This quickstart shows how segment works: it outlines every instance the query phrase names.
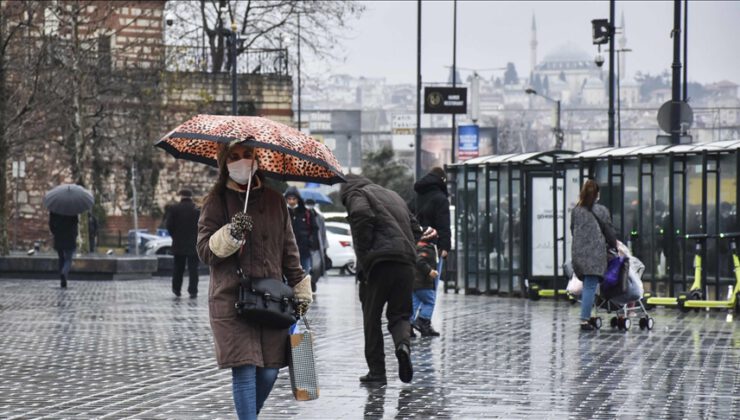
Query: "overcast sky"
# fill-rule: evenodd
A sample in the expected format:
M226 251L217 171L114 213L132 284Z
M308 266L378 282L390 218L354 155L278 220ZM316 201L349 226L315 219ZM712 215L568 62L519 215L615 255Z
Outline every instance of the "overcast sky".
M514 62L520 76L528 76L530 64L530 30L533 13L537 23L538 61L567 42L572 42L592 56L596 54L596 47L591 42L591 19L610 17L608 1L567 1L547 2L525 1L458 1L457 67L480 69L503 67L508 62ZM344 46L345 62L333 64L329 70L307 58L307 71L314 75L324 71L370 77L386 77L389 82L414 82L416 71L416 1L365 1L366 11L347 36ZM740 84L740 1L689 1L688 80L706 83L726 79ZM624 11L627 45L633 52L627 53L627 73L632 76L637 70L654 74L670 69L672 58L672 43L673 1L616 1L617 25L621 24L620 16ZM424 82L446 82L452 59L452 1L424 1L422 5L422 75ZM486 78L492 72L480 72ZM463 79L470 73L462 72Z

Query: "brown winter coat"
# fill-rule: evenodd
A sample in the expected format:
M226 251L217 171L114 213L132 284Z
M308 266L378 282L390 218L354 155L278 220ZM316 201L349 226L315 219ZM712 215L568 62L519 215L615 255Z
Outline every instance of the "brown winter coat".
M248 323L236 315L235 306L238 290L237 264L236 255L245 274L258 277L286 278L289 286L293 287L304 278L304 273L300 266L299 255L285 201L280 193L261 186L251 191L247 213L253 218L253 230L248 236L242 252L225 258L217 257L209 247L210 237L231 219L235 213L242 210L245 194L231 189L226 190L224 198L228 208L228 219L223 205L224 200L218 197L208 199L202 209L198 227L198 240L197 247L199 258L211 267L209 293L209 316L214 339L217 362L220 369L251 364L261 367L279 368L287 365L287 354L288 330L263 328L258 325Z

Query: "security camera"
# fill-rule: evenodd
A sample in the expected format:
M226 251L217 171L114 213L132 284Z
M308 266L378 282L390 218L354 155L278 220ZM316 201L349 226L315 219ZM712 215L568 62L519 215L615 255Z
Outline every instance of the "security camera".
M601 68L605 61L604 57L601 54L597 54L594 60L595 64L599 67Z
M166 22L167 26L171 26L173 25L175 20L175 16L171 13L167 13L165 17L165 24Z

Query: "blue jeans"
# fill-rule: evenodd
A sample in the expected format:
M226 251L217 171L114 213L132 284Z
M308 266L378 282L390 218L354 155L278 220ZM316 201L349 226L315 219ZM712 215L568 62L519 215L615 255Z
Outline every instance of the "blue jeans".
M305 257L301 257L300 260L301 266L305 272L305 274L310 274L312 267L312 259L310 253L309 255Z
M252 365L246 365L232 368L232 387L234 403L239 420L256 420L259 413L264 403L272 389L277 377L279 369L275 368L263 368Z
M595 292L600 280L600 276L586 275L583 279L583 289L581 299L581 320L585 321L590 319L595 297Z
M418 317L431 320L434 308L436 296L436 291L433 289L418 289L413 292L412 299L413 306L412 311L411 321L414 322L417 316L418 311Z
M71 268L72 260L76 247L71 249L57 249L58 255L58 260L60 275L67 279L68 275Z

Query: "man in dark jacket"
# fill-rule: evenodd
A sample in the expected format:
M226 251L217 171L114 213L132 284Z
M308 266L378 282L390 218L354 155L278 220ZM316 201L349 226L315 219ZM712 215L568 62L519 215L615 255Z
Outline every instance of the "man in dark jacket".
M412 381L413 371L410 356L410 325L412 285L414 277L415 253L415 242L421 233L418 224L403 200L398 194L373 183L364 177L350 174L346 176L347 182L341 186L341 199L347 210L352 233L360 282L360 296L363 312L365 343L365 355L369 370L367 375L360 377L360 382L382 384L387 383L381 318L384 305L387 303L388 328L392 336L399 365L399 378L406 383Z
M291 218L293 230L300 255L301 265L306 273L311 273L312 265L311 253L312 245L317 241L318 231L319 228L311 213L306 207L304 202L297 188L291 186L286 190L284 194Z
M71 267L73 255L77 247L78 223L78 215L63 215L51 212L49 222L49 228L54 237L54 249L57 251L59 259L59 267L61 283L61 288L67 288L67 280Z
M414 188L416 194L413 210L420 225L433 228L437 231L438 237L433 243L437 246L439 257L445 259L451 247L451 239L449 203L446 181L446 175L443 169L439 167L433 167L430 172L416 182ZM423 336L439 336L438 332L434 330L431 324L431 316L433 312L436 290L432 289L430 298L431 310L424 312L424 316L420 315L415 324L420 330Z
M184 189L179 192L182 201L170 207L166 216L166 227L172 238L172 244L171 251L174 257L174 265L172 281L172 291L177 296L181 296L181 290L186 262L188 267L189 277L188 291L191 298L197 297L199 276L198 270L199 262L196 249L198 222L200 211L195 205L192 199L192 191Z

